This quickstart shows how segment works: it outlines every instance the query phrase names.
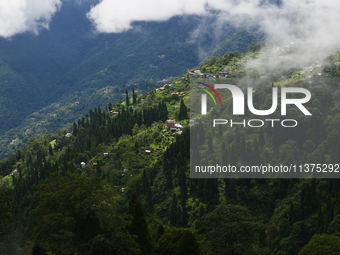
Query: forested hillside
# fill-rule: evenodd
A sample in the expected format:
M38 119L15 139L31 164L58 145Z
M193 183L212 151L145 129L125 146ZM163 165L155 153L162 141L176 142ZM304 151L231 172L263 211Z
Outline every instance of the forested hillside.
M109 100L113 102L117 102L126 89L132 90L128 85L140 85L135 89L143 92L143 87L149 90L157 85L142 86L143 81L151 79L157 81L180 75L190 68L197 66L202 59L209 55L224 41L233 38L234 45L226 44L221 48L217 55L234 50L237 43L242 44L241 51L245 52L248 46L259 41L263 38L256 33L240 31L230 25L224 29L222 35L216 36L207 30L202 32L199 38L193 37L193 32L197 30L202 21L200 17L193 16L183 17L176 17L164 22L137 22L134 29L118 34L95 34L86 15L94 1L64 1L61 10L53 17L48 30L41 30L38 36L27 33L14 36L9 39L0 38L0 118L2 122L0 129L0 158L4 158L17 149L33 135L50 133L66 126L84 115L88 109L101 105L100 101L105 99L91 100L104 88L113 87L115 95ZM50 114L58 115L54 106L72 105L76 102L83 103L84 107L75 111L68 110L67 118L61 118L53 124L53 128L47 128L42 132L25 132L40 123L32 119L38 119L47 122ZM200 54L202 48L206 54Z
M15 153L25 143L33 136L43 136L50 133L55 133L58 129L67 128L76 120L84 115L92 105L104 107L109 102L117 102L125 99L125 89L133 86L122 87L114 86L107 86L106 88L100 89L88 96L81 96L83 93L69 95L66 99L57 102L45 107L40 110L29 115L23 120L19 126L8 131L4 135L0 136L0 159L8 157L11 153ZM157 81L150 79L138 79L133 87L138 95L151 90L152 88L161 86L171 81Z
M199 119L189 120L190 83L196 79L191 70L168 86L162 87L137 96L133 90L125 91L125 100L92 109L69 128L43 137L33 137L20 150L0 162L1 182L0 202L1 226L1 253L8 254L65 254L305 254L339 254L339 179L189 179L190 132L196 132L202 124ZM221 145L225 147L226 155L221 155L222 160L235 164L247 164L271 159L281 163L292 163L296 160L319 163L338 163L340 141L338 108L339 85L336 81L332 85L314 86L318 92L312 107L323 109L319 114L320 126L312 123L297 137L279 130L259 129L253 131L248 128L221 130L226 138ZM223 70L232 71L225 80L252 75L255 81L257 76L245 66L243 61L261 58L261 53L256 51L264 45L255 45L246 55L236 52L213 58L201 65L200 70L207 75L217 76ZM256 91L257 107L267 109L271 86L304 86L309 80L300 78L301 70L292 70L280 77L269 76L264 81L268 87ZM337 54L322 63L322 75L336 77L339 68L336 64ZM206 137L204 143L192 148L206 155L211 149L212 134L198 131L198 135ZM175 119L173 125L165 120ZM215 113L213 108L208 114Z

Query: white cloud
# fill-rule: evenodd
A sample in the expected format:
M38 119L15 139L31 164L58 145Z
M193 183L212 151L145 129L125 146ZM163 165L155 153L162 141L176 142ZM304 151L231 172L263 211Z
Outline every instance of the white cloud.
M54 14L58 10L61 5L61 0L0 0L0 36L7 38L19 33L22 33L27 31L35 33L38 33L39 30L43 28L48 28L48 25L51 19Z
M243 0L240 1L210 0L138 0L103 0L91 9L87 17L92 20L98 32L111 33L117 33L122 32L131 28L131 23L135 21L164 21L174 16L181 15L210 15L209 11L214 10L222 11L224 15L230 16L235 16L249 14L253 14L253 10L256 9L260 1L258 0L247 1Z
M270 4L265 0L155 0L102 0L89 11L88 17L93 23L97 31L101 33L118 33L132 28L131 24L135 21L164 21L176 15L188 15L193 14L202 16L207 15L211 15L212 11L217 11L217 21L215 25L230 23L234 25L239 26L246 24L259 25L268 36L267 40L293 40L297 49L297 53L300 60L310 61L312 59L322 57L335 47L340 41L340 33L338 33L340 26L340 6L337 0L282 0L280 6Z
M206 13L205 6L206 0L171 0L173 1L165 0L149 0L145 1L139 0L129 0L125 1L117 0L104 0L94 7L91 10L88 14L88 18L92 20L96 28L99 32L112 33L110 32L117 33L122 32L131 28L131 23L135 21L164 21L176 15L193 14L202 14Z

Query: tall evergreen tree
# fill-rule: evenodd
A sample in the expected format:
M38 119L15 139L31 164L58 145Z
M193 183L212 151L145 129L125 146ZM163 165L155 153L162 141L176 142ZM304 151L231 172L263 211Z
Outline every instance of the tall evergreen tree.
M129 104L129 100L128 91L127 89L125 93L126 95L126 106L128 110Z
M128 212L132 217L132 221L130 226L129 231L131 235L136 236L136 241L141 247L142 255L148 255L152 254L153 246L151 237L149 233L148 227L144 214L143 207L141 202L137 196L138 195L134 192L129 202L129 208Z
M179 113L178 118L179 121L186 119L190 118L188 116L187 108L185 104L184 103L183 99L182 98L180 105Z
M317 226L316 233L318 234L322 234L324 230L324 220L322 212L322 209L320 205L318 212L318 217Z
M182 227L182 214L183 214L181 206L178 204L177 207L177 227Z
M183 233L182 237L180 239L177 244L177 255L203 255L199 247L199 245L196 238L190 230L185 230Z
M135 93L134 87L132 87L132 94L133 100L133 104L136 104L136 100L137 96Z
M74 121L73 126L73 135L76 136L77 136L78 132L78 128L76 123Z
M162 223L159 223L157 230L157 234L156 239L157 240L165 233L165 229Z
M172 200L169 214L170 224L172 226L176 226L177 224L177 205L178 203L177 198L175 193L174 192Z
M259 140L258 138L259 142L259 146L262 147L265 145L265 139L262 127L261 126L259 133Z

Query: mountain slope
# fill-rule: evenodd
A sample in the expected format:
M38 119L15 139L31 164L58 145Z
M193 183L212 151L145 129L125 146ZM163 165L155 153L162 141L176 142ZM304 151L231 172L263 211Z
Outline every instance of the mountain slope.
M3 112L5 125L1 127L0 134L4 134L8 130L17 126L28 114L33 113L44 107L65 99L71 95L83 93L85 97L107 86L123 86L127 83L134 85L139 78L162 79L166 77L178 76L189 67L197 66L199 62L199 48L209 53L221 42L231 37L237 30L229 25L222 35L215 38L208 29L202 32L200 38L193 37L193 32L198 30L204 19L194 16L176 17L164 22L135 22L134 29L118 34L95 34L92 26L86 15L94 1L81 1L81 3L72 1L64 1L60 11L56 13L51 22L48 30L42 30L39 35L23 34L15 36L9 40L0 38L0 59L9 66L20 80L16 81L22 87L15 90L10 89L11 85L4 79L0 80L0 86L6 93L1 94L0 107L7 110ZM26 106L23 111L19 104L10 103L14 98ZM244 45L252 43L251 34L247 34ZM207 25L214 26L213 22Z
M315 234L333 234L339 231L339 194L340 182L336 179L189 179L190 133L206 137L204 143L192 148L203 155L209 155L214 151L226 164L241 165L254 165L268 161L280 164L312 162L326 164L338 164L340 149L338 102L339 87L332 84L323 84L324 90L320 91L319 84L312 85L313 97L311 108L316 113L318 108L324 107L315 123L300 123L306 128L300 132L286 132L281 129L263 129L263 139L259 129L231 128L224 130L224 140L218 141L220 147L210 148L209 141L213 138L211 130L204 130L205 134L200 130L202 124L195 118L193 127L189 130L188 107L190 98L189 86L190 74L184 74L189 80L183 84L177 78L173 86L138 96L136 102L129 100L113 105L118 114L110 115L109 111L99 108L89 111L89 118L80 119L69 129L45 136L32 138L20 151L0 162L0 170L5 177L1 181L1 185L13 190L13 196L21 209L16 219L22 231L35 227L38 234L45 233L55 238L55 233L66 230L75 238L84 236L75 229L69 229L69 224L60 225L56 228L48 228L52 233L44 230L51 222L44 220L42 226L34 214L34 203L40 195L53 196L55 202L45 210L39 209L40 214L51 218L58 211L54 205L65 202L64 195L57 199L61 191L51 195L44 185L38 187L39 192L35 192L33 185L42 183L50 185L57 191L58 185L53 186L55 175L64 180L61 184L73 191L85 190L88 180L98 181L93 177L98 176L102 180L97 192L104 194L103 189L112 192L112 196L105 198L99 196L99 200L81 203L82 208L105 208L108 200L116 212L109 211L111 215L121 215L128 226L148 228L144 217L131 210L137 194L143 204L156 255L172 251L171 255L182 249L178 244L186 227L198 241L198 248L206 254L219 254L221 250L233 249L241 253L245 249L252 254L297 254L311 239ZM259 59L260 53L256 52L245 55L234 53L207 62L202 66L210 70L223 70L228 65L236 75L246 77L247 71L237 64L244 59ZM91 226L102 240L109 240L104 229L98 228L93 214L89 213L79 224L82 228L88 230L85 226ZM255 97L259 108L267 108L268 98L271 94L271 88L267 82L263 88L256 88ZM274 86L305 86L306 81L289 72L284 80L276 80ZM69 245L66 249L74 251L90 244L96 244L94 236L79 240L70 238L64 241ZM182 132L170 133L163 121L170 118L183 125ZM230 228L238 231L232 233L238 237L231 245L216 237L228 235ZM56 245L54 241L50 244L38 243L43 249L56 251L63 248ZM113 229L125 229L122 224L115 221ZM28 235L31 241L39 241L39 235ZM135 225L134 217L139 217L141 225ZM16 168L18 172L14 177L9 176ZM176 91L185 92L179 95L171 94ZM142 214L143 209L140 204L138 213ZM72 204L68 204L68 208L73 212ZM101 246L104 250L109 250L109 246ZM207 114L214 114L214 109ZM335 245L331 242L324 245ZM47 198L44 203L49 205ZM322 245L317 246L322 250Z

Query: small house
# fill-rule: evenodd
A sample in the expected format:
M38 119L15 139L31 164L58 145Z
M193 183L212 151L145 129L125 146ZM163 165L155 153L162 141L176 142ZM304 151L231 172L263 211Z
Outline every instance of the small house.
M109 153L103 153L103 156L109 156Z
M165 91L163 90L166 88L162 87L158 89L161 91Z
M175 124L175 120L167 120L166 123L168 129L174 128L176 123Z
M188 74L191 75L193 75L195 73L194 70L188 70Z
M145 155L147 155L151 153L151 150L145 150L144 156Z
M141 99L140 102L144 102L145 100L146 99Z
M125 188L122 188L120 189L121 193L125 193L126 188L125 190Z
M171 133L172 132L176 132L178 130L175 128L170 128Z
M97 163L93 163L93 166L97 166L98 164Z
M80 163L82 167L85 167L86 163L84 162L82 162Z
M68 133L64 136L69 137L71 136L71 133Z
M205 78L205 74L200 73L199 76L201 78Z
M180 81L183 85L187 80L187 78L183 77L180 79Z
M18 171L16 170L14 170L11 175L12 176L19 174L18 173Z
M114 115L118 115L120 113L115 111L114 112L113 110L109 112Z

